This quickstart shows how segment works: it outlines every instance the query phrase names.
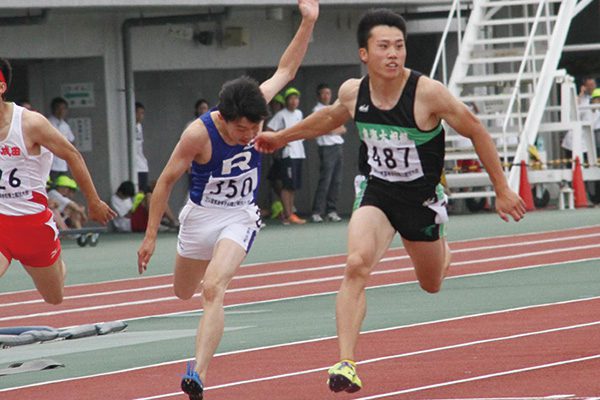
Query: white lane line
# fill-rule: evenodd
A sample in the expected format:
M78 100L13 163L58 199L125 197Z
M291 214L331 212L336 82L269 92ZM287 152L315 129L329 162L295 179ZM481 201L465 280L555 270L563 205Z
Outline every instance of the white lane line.
M561 248L541 251L515 254L506 256L478 259L452 263L451 267L454 268L461 266L479 263L492 262L526 257L589 249L600 247L600 244ZM332 277L320 278L267 285L246 287L247 288L228 289L226 293L240 292L245 291L298 285L336 280L342 279L343 275L337 275ZM64 297L68 300L104 296L112 296L118 294L170 288L170 284L147 287L104 292ZM299 273L316 271L337 268L343 268L346 264L335 264L326 266L293 270L289 272L281 271L235 277L234 280L249 278L265 277L287 273ZM43 303L41 299L1 304L0 308L5 307L11 307L30 304ZM384 274L408 271L412 270L412 267L398 268L390 270L375 270L372 275ZM402 259L408 259L408 256L399 256L395 257L385 257L380 260L380 263L395 261ZM453 253L472 251L486 250L487 248L461 249ZM161 301L177 299L176 295L155 299ZM531 246L534 242L527 242L516 245ZM149 301L152 302L152 298L140 303L131 303L134 304L144 304ZM129 303L118 303L114 306L121 306L126 305ZM96 307L108 307L113 306L110 304ZM55 311L62 314L68 310ZM491 246L492 249L504 246ZM39 314L42 315L55 315L53 314ZM5 317L9 320L14 317ZM592 236L600 236L600 234L595 234ZM5 320L0 317L0 321ZM200 296L198 294L193 297Z
M510 375L553 367L588 361L600 358L600 354L590 356L566 360L523 368L504 371L457 380L408 389L371 396L361 398L356 400L369 400L382 398L396 395L416 392L464 383L477 381L492 378Z
M567 232L594 228L600 227L597 225L590 225L588 226L578 227L535 232L515 234L511 234L496 236L491 236L473 239L469 239L454 241L449 243L450 245L462 243L467 243L486 240L531 236L563 232ZM167 274L160 274L148 276L141 276L134 278L125 278L113 280L90 283L84 283L69 285L68 288L75 288L91 286L101 286L107 284L134 281L146 280L171 276L172 272ZM338 254L288 259L276 261L259 262L241 265L242 269L249 267L260 266L268 266L272 264L279 264L287 262L314 260L337 257L346 255L346 253ZM35 294L36 290L18 290L20 291L4 292L0 293L0 299L4 296L25 293L31 293ZM560 237L551 239L544 239L539 243L564 240ZM585 237L597 234L585 234L581 235L570 236L569 238ZM504 247L508 245L513 245L518 246L519 244L508 243L494 246L499 247ZM460 252L469 251L470 248L454 250L452 252ZM390 251L403 250L402 247L388 249ZM481 250L491 246L483 246L478 248Z
M559 267L567 265L593 261L600 261L600 257L582 259L561 262L537 264L507 269L502 269L484 272L478 272L469 274L465 274L446 277L445 280L456 279L497 274L508 272L548 267ZM272 303L276 302L311 298L337 294L337 290L334 291L320 292L309 294L293 296L249 302L237 303L223 306L226 309L236 307ZM192 309L174 312L127 318L126 321L142 320L144 319L177 315L186 314L190 312L199 311L196 309ZM415 281L407 281L403 282L368 286L366 290L378 289L403 286L417 283L416 279Z
M373 363L395 359L421 355L431 353L475 346L482 344L511 340L533 336L600 325L600 320L588 323L568 326L505 336L462 343L423 350L397 354L365 360L357 363L360 365ZM473 377L450 382L446 382L414 388L368 397L361 398L364 400L380 398L400 394L410 393L423 390L483 379L491 377L506 375L510 373L521 372L533 369L539 369L539 366ZM322 367L288 373L227 383L206 388L205 390L213 390L236 386L285 378L308 374L327 370L330 366ZM181 394L181 391L171 393L135 399L138 400L149 400L176 396ZM566 364L573 361L569 360L548 364L544 364L543 368L550 366ZM590 359L590 357L586 357L581 359L576 359L579 361ZM596 355L591 358L599 358L600 355Z
M411 328L464 320L509 313L542 308L579 303L584 303L590 301L600 300L600 295L586 298L567 300L563 301L517 307L506 309L455 317L384 328L361 332L361 335L366 335L399 330ZM52 381L42 382L4 389L0 389L0 392L4 392L27 388L91 378L107 376L153 368L183 363L192 360L192 358L186 358L177 360L136 367L84 376L60 379ZM263 346L248 349L238 350L216 354L215 357L220 357L247 353L313 343L336 339L335 335L326 337L273 345Z
M134 305L149 304L167 301L178 300L176 296L158 298L143 300L92 306L70 309L4 317L0 318L0 322L5 321L10 321L43 316L61 315L66 314L99 310L108 308L123 307ZM446 279L453 279L465 277L478 276L542 267L559 266L600 259L596 257L592 258L552 263L548 263L482 272L447 277ZM238 292L252 290L258 290L268 288L300 285L310 283L320 283L326 281L339 280L343 278L341 275L335 277L289 282L285 283L259 286L248 288L228 289L226 293ZM224 307L229 308L244 305L250 305L268 303L296 299L336 294L338 291L329 291L303 295L233 304ZM146 315L138 317L126 318L129 321L154 317L183 314L192 311L196 311L199 309L195 308L192 310L188 310L159 314ZM405 285L417 283L417 281L405 281L407 282L394 283L370 286L366 289L373 289ZM400 269L390 269L392 270L376 271L371 274L376 275L397 273ZM193 295L193 298L201 297L201 293ZM492 261L496 261L499 258L493 258ZM595 247L600 247L600 245L595 245Z

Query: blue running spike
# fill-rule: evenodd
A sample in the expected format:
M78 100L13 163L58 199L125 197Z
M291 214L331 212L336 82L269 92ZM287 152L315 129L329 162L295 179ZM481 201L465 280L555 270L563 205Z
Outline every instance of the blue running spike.
M203 391L204 387L202 382L198 374L195 370L195 361L189 361L186 366L186 374L182 376L181 387L182 391L188 395L190 400L203 400Z

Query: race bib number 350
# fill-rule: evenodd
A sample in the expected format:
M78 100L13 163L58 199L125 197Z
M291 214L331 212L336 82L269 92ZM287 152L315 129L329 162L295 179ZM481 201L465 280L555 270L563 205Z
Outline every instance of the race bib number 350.
M246 206L254 202L254 192L258 185L257 169L252 169L246 173L231 177L211 177L204 190L201 204L208 207L229 208L234 208Z

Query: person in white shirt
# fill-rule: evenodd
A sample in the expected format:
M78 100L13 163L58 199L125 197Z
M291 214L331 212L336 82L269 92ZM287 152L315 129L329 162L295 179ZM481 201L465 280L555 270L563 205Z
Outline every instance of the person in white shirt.
M596 116L593 110L589 107L592 102L594 92L598 94L596 81L594 77L583 77L578 97L579 117L581 121L585 121L592 124L592 129L595 130ZM566 150L566 158L570 159L574 156L572 155L573 147L573 131L568 130L561 142L561 147ZM588 150L586 142L582 142L582 152L587 154ZM566 165L570 167L570 162Z
M71 143L75 143L75 137L69 125L66 121L66 119L68 112L68 103L63 97L56 97L51 102L51 114L48 118L48 120L61 134L64 137ZM54 155L51 167L50 177L53 181L59 176L68 174L69 169L66 161L65 160Z
M48 193L48 198L57 204L57 210L61 215L68 227L74 229L80 229L88 219L87 213L85 207L74 200L74 197L79 188L75 180L65 175L62 175L58 177L54 183L55 188L50 190Z
M593 91L596 89L597 85L595 78L589 76L585 76L582 80L578 97L578 105L582 106L590 104L591 99Z
M282 181L283 187L281 192L281 196L284 209L284 224L303 224L307 221L299 217L294 212L294 202L295 192L301 188L302 184L302 168L303 160L306 158L303 140L289 142L282 150ZM267 129L273 131L277 131L288 128L302 121L303 117L302 111L298 109L300 93L295 87L289 87L284 93L285 107L274 115L267 125Z
M320 162L320 175L318 184L314 198L312 212L312 221L319 223L323 221L323 214L329 220L335 222L342 221L337 212L337 199L339 195L342 181L343 159L343 146L344 140L341 135L346 132L345 126L341 125L330 133L316 138ZM317 85L317 92L318 102L312 110L313 113L331 104L332 92L329 86L324 83Z
M145 116L145 108L143 104L137 101L135 104L136 131L135 150L135 164L138 180L138 187L140 191L147 191L148 187L148 173L149 171L148 162L144 154L143 147L144 138L143 135L143 128L142 123Z
M116 193L111 196L111 206L117 212L117 217L113 219L112 223L116 231L121 232L131 232L132 230L131 217L133 205L133 198L135 195L135 187L132 181L123 181L117 189Z

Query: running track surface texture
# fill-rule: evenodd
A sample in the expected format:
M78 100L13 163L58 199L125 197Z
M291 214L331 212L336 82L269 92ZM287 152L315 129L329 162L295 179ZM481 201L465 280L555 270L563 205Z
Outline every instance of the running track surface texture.
M325 384L327 367L337 358L337 344L334 337L217 355L211 366L206 399L286 399L373 398L427 399L466 398L571 396L595 396L600 395L600 297L599 289L598 296L569 301L398 327L363 333L359 343L359 373L365 384L364 389L354 395L329 393ZM118 319L128 320L195 311L202 307L198 296L186 303L172 297L171 276L152 277L67 287L65 303L57 307L42 304L33 291L0 294L0 326L29 325L69 326ZM600 226L458 242L451 243L454 261L448 278L582 261L600 260ZM179 376L183 370L183 359L162 364L99 375L0 390L0 399L44 398L49 399L86 399L185 398L177 389ZM334 256L243 266L226 295L226 306L334 293L342 280L344 256ZM414 273L403 249L389 250L374 272L368 287L376 287L414 282Z

